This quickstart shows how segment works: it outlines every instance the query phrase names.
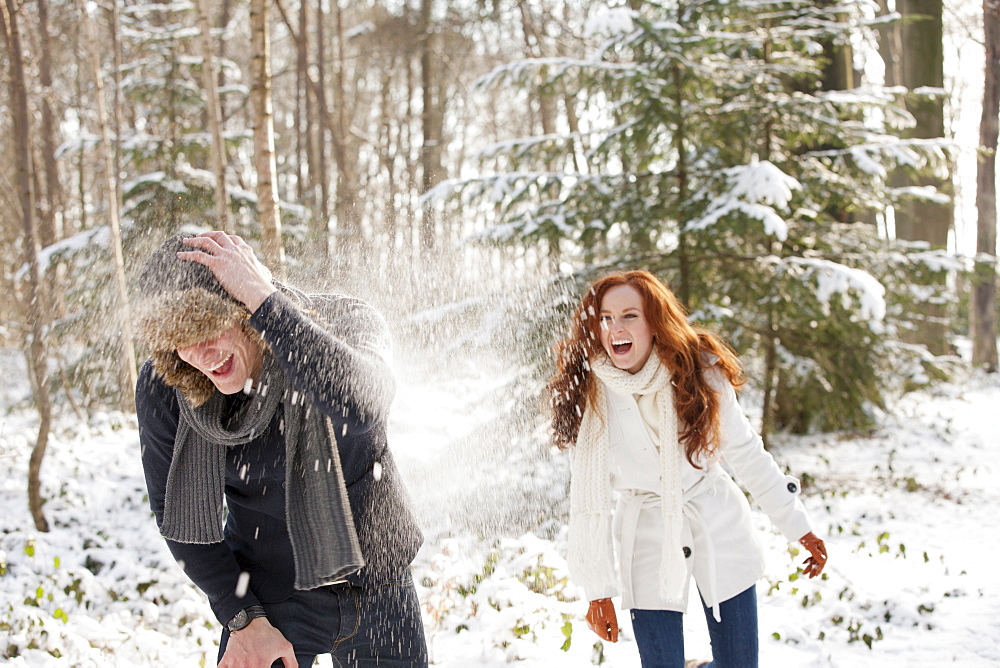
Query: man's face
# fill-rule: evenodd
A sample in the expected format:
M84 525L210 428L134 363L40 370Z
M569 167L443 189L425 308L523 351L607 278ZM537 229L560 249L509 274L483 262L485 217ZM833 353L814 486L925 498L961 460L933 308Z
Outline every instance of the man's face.
M176 349L180 358L207 376L221 393L228 395L250 389L252 382L259 379L263 357L262 349L246 335L241 325L234 325L216 338L183 348Z

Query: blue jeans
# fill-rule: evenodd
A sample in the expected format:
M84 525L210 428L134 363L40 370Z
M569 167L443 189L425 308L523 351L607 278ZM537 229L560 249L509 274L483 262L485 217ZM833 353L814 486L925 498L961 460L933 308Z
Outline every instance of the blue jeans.
M719 604L722 622L716 622L711 610L702 603L708 625L713 657L710 668L756 668L758 664L758 625L755 586ZM639 651L643 668L684 668L683 613L673 611L632 609L631 614L633 630Z
M399 582L355 588L348 584L334 585L306 591L296 591L289 599L276 603L262 603L269 621L292 643L299 666L309 668L318 654L331 653L334 667L373 666L406 667L427 666L428 659L418 597L409 573ZM224 654L230 634L225 627L220 642L219 661ZM271 668L282 668L284 663L278 659Z

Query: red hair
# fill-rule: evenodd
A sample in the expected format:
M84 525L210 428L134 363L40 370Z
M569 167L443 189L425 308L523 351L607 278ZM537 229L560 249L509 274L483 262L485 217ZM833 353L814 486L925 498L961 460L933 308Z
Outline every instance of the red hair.
M645 317L653 333L653 350L670 373L675 384L675 405L680 427L679 440L690 463L700 469L698 462L715 451L719 441L719 399L702 372L706 366L701 353L709 353L718 359L716 365L736 388L743 384L742 370L736 353L717 335L689 323L684 307L671 290L650 272L638 270L608 276L595 282L584 295L572 318L568 335L555 346L558 370L547 385L553 412L553 442L564 450L575 443L584 411L594 401L596 389L589 363L599 355L606 354L601 343L599 314L604 295L612 288L626 284L639 291L643 304Z

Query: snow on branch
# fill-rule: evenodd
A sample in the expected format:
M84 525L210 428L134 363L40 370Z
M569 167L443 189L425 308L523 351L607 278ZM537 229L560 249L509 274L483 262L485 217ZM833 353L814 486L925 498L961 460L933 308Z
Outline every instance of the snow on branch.
M937 204L945 205L951 203L951 198L948 194L943 193L933 186L905 186L907 187L889 188L886 190L895 197L900 198L906 197L914 199L925 200Z
M923 169L929 164L937 164L944 161L947 151L956 149L957 145L954 140L942 138L918 138L902 139L886 136L880 140L856 144L848 148L811 151L806 154L812 157L839 157L847 155L859 161L859 167L870 173L877 173L885 170L881 167L874 171L871 162L875 156L884 156L897 165Z
M582 179L581 175L544 171L515 171L464 178L445 179L420 196L419 202L421 206L437 203L450 198L458 193L471 188L478 194L488 194L489 202L498 203L508 199L518 199L523 192L533 184L558 181L568 185Z
M583 69L587 68L612 71L629 72L639 69L639 65L635 63L627 63L619 64L587 59L579 59L559 57L548 57L544 58L531 58L501 65L481 77L474 82L474 88L487 88L498 83L516 82L527 74L548 68L555 70L549 74L549 81L557 78L569 70L575 68Z
M886 315L885 288L875 277L865 271L820 258L790 257L782 260L785 265L798 268L803 271L803 278L814 278L816 282L816 298L825 305L829 304L830 299L836 295L841 295L842 303L846 307L849 296L852 292L857 295L861 317L869 322L869 326L874 330Z
M141 3L131 6L126 6L121 9L123 15L129 15L138 17L153 14L163 15L163 14L192 11L195 5L191 2L186 2L164 3L159 3L153 2L145 3Z
M723 217L733 212L740 212L763 223L765 232L784 242L787 237L788 228L783 218L776 212L775 208L787 208L794 191L802 188L800 183L769 161L755 160L748 165L737 166L724 170L723 177L728 186L726 192L709 202L705 215L688 222L687 230L702 230L714 224Z
M525 153L535 147L549 143L565 144L580 138L580 133L552 133L548 134L522 137L496 143L486 146L475 153L475 157L483 159L495 157L499 154L514 153Z
M822 366L814 359L807 356L797 355L778 342L776 346L776 352L780 361L783 369L798 378L814 378L825 391L833 393L834 389L823 370Z
M102 225L80 232L42 248L38 255L38 260L40 271L45 272L58 260L72 255L90 247L107 248L110 240L110 228L106 225ZM14 274L14 279L17 283L24 278L29 268L28 264L24 263Z
M622 7L618 8L602 8L588 18L584 28L584 36L588 38L598 35L605 35L612 36L630 33L634 30L633 17L634 12L627 8Z

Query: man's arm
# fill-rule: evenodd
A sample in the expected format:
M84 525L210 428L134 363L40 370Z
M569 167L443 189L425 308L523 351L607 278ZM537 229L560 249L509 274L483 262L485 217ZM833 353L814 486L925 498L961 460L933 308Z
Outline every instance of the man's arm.
M136 405L140 436L141 455L150 505L158 526L162 525L167 478L169 472L178 420L178 409L175 392L155 376L151 364L147 362L141 369L136 390ZM205 544L187 544L165 539L169 550L188 576L207 596L213 611L221 623L225 624L242 608L260 603L248 588L243 597L236 596L241 569L232 552L224 542Z
M363 432L385 417L393 397L395 386L388 360L388 332L383 318L370 306L359 300L348 298L311 299L306 314L274 287L270 270L259 262L251 248L242 238L219 231L213 231L183 240L192 250L178 253L178 258L206 265L222 286L254 315L249 324L259 331L271 347L276 359L295 387L306 395L341 428L351 432Z
M389 334L384 319L376 310L361 300L343 296L313 298L306 312L283 293L277 292L268 297L253 314L249 322L268 343L277 361L295 388L305 393L309 400L339 424L343 424L349 432L364 431L386 416L395 392L395 383L389 362Z

